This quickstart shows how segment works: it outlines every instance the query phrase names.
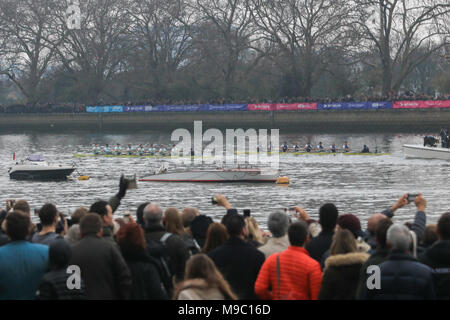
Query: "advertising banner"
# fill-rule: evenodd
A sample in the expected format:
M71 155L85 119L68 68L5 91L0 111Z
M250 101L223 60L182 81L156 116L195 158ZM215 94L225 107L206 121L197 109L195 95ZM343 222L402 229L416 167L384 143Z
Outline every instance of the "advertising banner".
M341 110L364 109L391 109L392 107L392 102L340 102L338 103L324 103L326 104L319 103L318 106L318 110Z
M249 104L248 106L248 110L251 111L270 111L274 110L275 106L276 105L268 103L266 104Z
M86 108L86 112L105 113L119 112L123 112L124 107L122 106L87 106Z
M297 103L283 104L279 103L274 105L274 110L278 111L291 110L317 110L317 103Z
M434 100L429 100L427 101L398 101L394 102L394 104L393 108L396 109L418 109L437 108L450 108L450 100L440 100L432 101Z

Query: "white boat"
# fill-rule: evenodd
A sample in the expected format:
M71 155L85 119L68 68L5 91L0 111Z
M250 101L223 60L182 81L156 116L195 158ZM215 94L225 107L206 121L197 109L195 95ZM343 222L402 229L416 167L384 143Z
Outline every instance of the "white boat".
M272 182L276 182L279 175L279 170L271 169L246 168L244 169L239 168L235 169L221 169L201 170L181 171L167 172L167 170L162 170L144 178L138 180L140 181L169 182L221 182L225 183L240 182L265 183Z
M12 167L9 170L10 179L21 180L64 180L76 169L73 165L71 166L66 166L55 164L56 165L51 165L45 160L43 156L39 154L35 154L30 156L25 160L18 162Z
M450 160L450 149L446 148L437 147L433 147L420 145L403 145L403 149L405 157L410 158L414 158L435 159Z

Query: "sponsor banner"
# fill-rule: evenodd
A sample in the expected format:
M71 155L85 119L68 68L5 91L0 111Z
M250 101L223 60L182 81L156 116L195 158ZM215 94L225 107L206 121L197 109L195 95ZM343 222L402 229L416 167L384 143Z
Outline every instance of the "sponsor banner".
M297 103L291 104L293 103L289 104L275 104L273 110L279 111L288 110L317 110L317 103Z
M87 106L86 108L86 112L104 113L119 112L123 112L124 107L122 106Z
M248 106L248 110L253 111L270 111L274 110L275 106L276 105L268 103L266 104L249 104Z
M124 106L124 112L142 112L151 111L152 106Z
M326 104L319 103L317 109L320 110L340 110L363 109L391 109L392 107L392 102L340 102L338 103L324 103Z
M398 101L394 102L394 104L393 108L396 109L400 109L404 108L409 109L413 109L420 108L418 109L433 108L450 108L450 100L440 100L432 101L434 100L430 100L426 101Z
M247 111L248 109L248 105L246 104L228 104L226 105L208 105L207 108L208 110L206 111Z
M154 111L160 111L165 112L163 111L180 112L203 111L207 111L207 106L209 105L158 105L160 106L155 106L157 110L151 110Z

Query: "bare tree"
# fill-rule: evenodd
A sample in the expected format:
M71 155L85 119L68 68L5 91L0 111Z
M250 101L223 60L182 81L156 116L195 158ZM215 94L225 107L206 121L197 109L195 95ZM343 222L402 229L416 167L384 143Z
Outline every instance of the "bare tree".
M365 45L375 49L379 58L382 74L382 95L389 95L392 91L397 92L408 75L420 64L444 46L449 44L450 39L444 25L445 21L449 19L450 5L448 1L428 0L355 0L356 7L359 11L356 22L360 29L359 32L365 40L361 42L362 47Z
M191 46L191 39L189 31L189 25L181 22L183 20L189 20L186 16L183 3L177 0L133 0L132 4L129 10L130 21L131 27L129 31L130 37L133 41L133 47L129 55L128 63L129 71L136 75L142 75L142 77L138 77L139 81L134 81L134 87L147 92L151 90L157 98L163 97L167 88L174 80L178 69L187 64L186 55Z
M2 66L0 73L7 76L10 80L14 82L26 98L28 103L34 105L39 101L41 94L39 87L42 79L55 56L55 49L47 45L46 39L51 39L57 43L57 38L51 26L50 10L54 7L54 1L50 0L0 0L0 53L3 59Z
M260 0L249 0L252 7L253 20L265 40L270 43L269 47L275 59L281 54L288 63L281 63L280 67L284 69L286 74L290 74L298 90L298 95L309 96L314 85L327 65L326 55L329 48L349 46L349 17L353 10L344 0L286 0L282 1Z
M86 92L86 99L93 104L105 93L105 89L114 76L122 70L122 64L126 56L129 43L128 32L130 24L128 10L130 4L128 0L87 0L80 3L81 15L80 29L68 29L66 22L66 11L70 1L61 1L54 9L54 18L58 23L56 30L63 41L59 43L52 42L61 62L67 71L77 80L82 92Z
M239 65L247 58L246 55L251 46L252 39L251 16L251 9L248 4L247 0L194 0L191 9L197 13L197 35L195 38L196 49L206 55L201 58L209 58L210 63L219 68L221 77L220 77L223 82L222 95L227 98L234 96Z

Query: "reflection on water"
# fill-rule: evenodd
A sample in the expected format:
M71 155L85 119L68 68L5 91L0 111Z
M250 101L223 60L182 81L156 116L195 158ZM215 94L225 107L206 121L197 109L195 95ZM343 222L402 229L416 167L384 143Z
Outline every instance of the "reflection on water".
M291 183L287 188L271 184L210 184L138 182L138 189L130 190L116 213L119 217L127 209L134 212L140 203L148 201L160 203L163 208L172 207L182 208L188 206L198 207L202 213L210 215L216 220L220 220L224 212L223 208L211 205L211 196L221 192L228 197L231 204L240 210L250 208L254 217L266 228L266 220L269 213L275 210L296 205L302 206L315 219L320 205L329 202L335 203L341 213L353 213L359 216L364 226L368 215L389 207L405 192L415 193L422 192L427 201L428 223L433 222L444 212L449 211L448 180L450 169L450 162L436 160L404 159L401 146L405 143L422 143L422 135L285 135L281 132L280 143L287 141L292 144L298 141L302 146L310 140L315 146L320 140L325 147L335 143L340 147L346 139L354 150L360 150L365 143L373 150L392 153L388 156L320 156L310 155L304 156L280 155L280 173L290 177ZM121 173L132 175L136 173L138 178L145 176L152 167L159 166L158 160L133 158L73 158L74 153L88 153L94 143L103 144L170 144L170 134L139 134L117 135L95 134L59 135L46 134L24 135L0 135L0 185L2 204L8 199L28 199L33 209L53 201L62 212L67 213L81 206L88 206L98 199L106 199L118 191L118 182ZM90 181L46 182L27 182L10 180L7 170L13 164L12 157L14 151L19 160L34 152L43 153L49 160L77 164L79 174L91 176ZM397 221L409 221L413 219L415 208L411 205L397 211Z

